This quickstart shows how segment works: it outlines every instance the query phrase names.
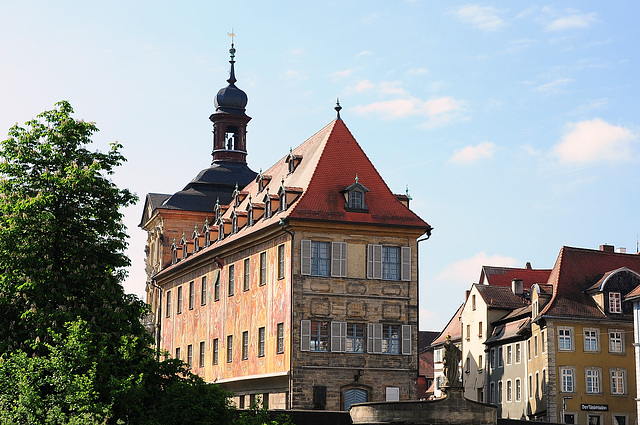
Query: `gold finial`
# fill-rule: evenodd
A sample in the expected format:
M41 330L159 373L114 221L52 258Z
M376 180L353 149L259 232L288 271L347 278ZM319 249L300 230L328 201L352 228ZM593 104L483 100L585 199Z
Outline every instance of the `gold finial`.
M229 34L228 32L228 37L229 35L232 39L232 44L234 41L235 34L233 29L232 27L232 30Z

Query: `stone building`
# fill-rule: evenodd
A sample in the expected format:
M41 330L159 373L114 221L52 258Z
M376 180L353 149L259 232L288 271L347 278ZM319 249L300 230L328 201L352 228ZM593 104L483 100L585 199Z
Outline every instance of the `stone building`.
M277 163L255 175L246 166L246 95L235 87L233 48L229 86L216 96L216 112L210 117L214 124L214 165L239 165L239 175L219 173L225 184L237 180L228 198L199 191L195 196L206 198L206 207L193 213L186 207L181 210L185 224L169 229L173 222L164 219L162 228L154 223L172 211L162 207L169 201L149 194L141 226L150 233L148 264L160 263L159 270L149 266L149 297L158 317L160 348L187 362L195 373L234 392L237 405L242 409L257 397L265 398L271 408L343 410L358 401L411 400L417 397L418 357L418 238L428 238L432 227L409 209L409 195L393 195L341 118L338 104L336 118L295 149L283 147L283 156ZM171 243L166 255L167 235L185 233ZM154 240L163 253L152 258Z

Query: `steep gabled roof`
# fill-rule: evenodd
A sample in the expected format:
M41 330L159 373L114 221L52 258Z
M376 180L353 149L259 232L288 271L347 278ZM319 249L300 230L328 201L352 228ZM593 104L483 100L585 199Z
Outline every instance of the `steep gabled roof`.
M511 287L473 284L478 291L488 308L503 309L513 310L528 305L528 301L521 296L514 294Z
M523 268L500 267L492 266L483 266L478 283L494 286L510 286L513 279L523 279L523 289L529 289L534 283L546 283L552 270L548 269L532 269L530 264L527 262L527 267Z
M194 257L269 227L277 226L281 220L296 219L345 222L413 228L423 233L432 228L399 200L388 187L342 120L335 119L296 148L289 152L268 169L251 180L241 191L247 194L235 210L246 211L249 202L254 202L254 210L257 205L255 201L262 201L267 193L274 202L278 202L277 193L281 187L289 189L296 197L284 211L273 206L271 218L259 217L252 226L243 226L235 234L227 235L221 240L212 241L212 245L196 253ZM345 210L345 198L341 192L355 181L356 178L369 189L366 195L366 204L369 209L365 212L354 212ZM291 173L287 161L292 155L301 160ZM234 208L231 204L222 216L223 220L231 218ZM176 267L186 259L164 270ZM269 175L269 179L259 178Z
M453 342L461 341L462 337L461 322L460 320L464 304L462 304L455 313L450 320L444 329L439 335L432 343L432 346L438 346L444 344L448 335L450 335Z
M539 314L543 315L567 317L596 318L606 318L605 314L597 305L591 296L584 292L602 279L607 273L625 267L637 273L640 273L640 255L636 255L578 248L563 246L560 252L548 281L553 287L553 295L550 301Z

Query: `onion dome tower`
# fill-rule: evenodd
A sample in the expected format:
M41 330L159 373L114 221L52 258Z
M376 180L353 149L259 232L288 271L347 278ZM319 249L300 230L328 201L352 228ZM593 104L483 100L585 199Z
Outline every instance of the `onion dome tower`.
M230 52L230 73L227 87L220 89L214 99L215 111L209 118L213 123L213 159L210 167L200 172L183 190L172 195L163 203L164 207L175 209L194 211L212 212L217 199L224 205L231 202L233 192L236 186L242 188L254 179L257 174L247 166L246 125L252 119L244 113L248 99L246 93L235 86L236 81L235 72L235 56L236 50L232 41Z

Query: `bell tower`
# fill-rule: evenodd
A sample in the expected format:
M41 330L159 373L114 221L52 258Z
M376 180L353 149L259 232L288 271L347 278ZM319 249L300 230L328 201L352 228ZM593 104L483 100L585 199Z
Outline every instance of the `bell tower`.
M245 112L248 99L246 93L235 86L236 81L235 74L235 56L236 50L232 41L230 52L230 74L227 87L220 89L214 100L215 111L209 118L213 123L213 159L212 164L219 162L235 162L246 164L247 149L246 144L246 127L251 118Z

